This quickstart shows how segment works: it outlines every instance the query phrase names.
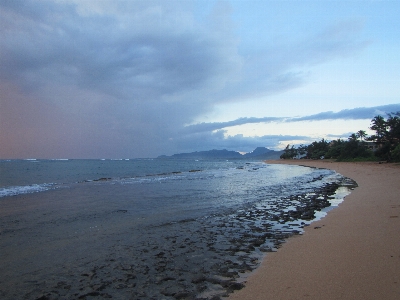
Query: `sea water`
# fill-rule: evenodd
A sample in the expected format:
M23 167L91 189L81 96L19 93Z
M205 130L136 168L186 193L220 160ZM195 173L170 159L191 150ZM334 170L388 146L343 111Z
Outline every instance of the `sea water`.
M130 159L112 160L6 160L0 161L0 204L4 209L1 221L2 242L0 248L9 258L0 259L0 265L17 270L9 272L8 283L14 277L38 275L35 284L19 283L11 294L2 290L5 299L17 296L37 297L46 292L48 299L67 297L114 297L138 299L179 299L205 299L222 295L241 287L241 279L258 265L263 252L275 251L284 240L291 235L300 233L312 220L304 211L310 198L319 200L321 189L331 184L343 183L346 179L331 170L285 165L271 165L256 161L228 160ZM16 241L23 247L32 247L32 252L21 257L14 254ZM52 265L39 249L45 243L48 255L53 257ZM318 207L312 217L322 217L326 212ZM49 267L40 272L39 262ZM22 273L17 271L23 263L26 269ZM341 202L331 196L335 205ZM81 274L97 274L89 277ZM65 265L73 267L66 271Z
M27 160L4 160L0 162L0 197L56 190L61 194L63 189L68 188L78 195L82 188L94 190L101 188L112 194L113 198L108 200L108 205L126 210L131 214L136 214L151 221L155 215L154 222L167 219L172 221L182 219L209 215L224 209L228 210L260 201L267 201L290 194L295 190L310 190L334 179L336 175L333 171L284 165L268 165L262 162L256 162L236 160L195 160L151 159L91 160L49 160L29 159ZM321 180L314 181L315 177Z

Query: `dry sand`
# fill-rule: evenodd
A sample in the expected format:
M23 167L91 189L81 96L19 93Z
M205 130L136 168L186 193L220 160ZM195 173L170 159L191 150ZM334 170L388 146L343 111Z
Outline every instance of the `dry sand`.
M261 299L400 299L400 164L356 163L343 163L324 161L292 160L294 161L267 161L267 163L299 164L315 167L332 169L345 176L354 179L359 185L337 208L329 212L327 216L307 227L303 235L290 238L278 252L267 254L259 269L248 278L245 288L232 294L229 299L252 300Z

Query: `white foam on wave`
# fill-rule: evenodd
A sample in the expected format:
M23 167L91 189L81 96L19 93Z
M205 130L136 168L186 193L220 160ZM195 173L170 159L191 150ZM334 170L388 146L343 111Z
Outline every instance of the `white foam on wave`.
M38 192L42 192L50 189L54 185L50 184L31 184L33 185L23 186L14 186L2 188L0 188L0 197L13 196L23 194L33 193Z

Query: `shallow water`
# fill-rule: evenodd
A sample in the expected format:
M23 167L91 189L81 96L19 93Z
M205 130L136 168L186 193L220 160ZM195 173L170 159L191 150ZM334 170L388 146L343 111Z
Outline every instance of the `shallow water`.
M316 217L322 217L330 203L337 205L349 188L339 188L340 196L333 196L339 185L348 181L332 171L293 166L269 165L260 162L228 161L183 161L161 160L91 161L18 161L12 174L2 174L1 189L17 191L16 196L11 194L0 198L1 214L0 267L4 272L0 281L2 299L26 298L59 299L84 298L149 299L196 299L218 297L241 287L241 280L258 265L263 253L276 250L284 239L298 233ZM23 187L47 186L32 193L18 192ZM14 162L2 162L2 172ZM19 178L18 171L24 174Z

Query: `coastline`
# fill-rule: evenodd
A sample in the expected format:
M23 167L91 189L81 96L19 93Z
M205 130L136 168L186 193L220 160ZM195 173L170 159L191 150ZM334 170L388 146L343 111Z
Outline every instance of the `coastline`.
M234 290L243 288L242 281L256 269L265 252L274 251L290 236L301 233L304 225L309 223L317 208L324 209L327 204L323 199L333 194L341 181L331 171L308 169L292 166L266 165L261 162L254 164L240 161L234 169L229 162L227 172L218 177L198 175L188 171L183 180L176 180L175 175L165 184L160 184L159 178L164 178L164 173L145 184L119 184L108 177L107 173L97 180L96 174L89 173L88 179L40 192L15 195L3 198L0 213L0 268L4 271L0 278L0 299L77 299L113 297L119 299L222 299ZM232 198L240 201L230 206L216 202L216 208L210 210L205 198L210 198L212 202L225 201ZM208 190L204 177L211 177ZM249 203L243 203L243 195L250 198ZM291 180L281 180L286 176L298 178ZM266 180L270 180L271 188L266 188ZM297 203L295 212L293 208L294 196ZM219 186L223 188L220 192L214 189ZM60 163L50 163L58 167ZM194 194L195 190L202 192ZM65 178L71 177L66 173Z
M356 181L358 186L338 207L330 211L326 217L311 224L300 237L291 237L277 253L268 253L257 271L248 278L245 288L230 295L229 299L356 299L398 299L400 291L400 164L379 164L375 162L362 162L358 163L306 160L265 161L270 164L290 164L331 169Z

